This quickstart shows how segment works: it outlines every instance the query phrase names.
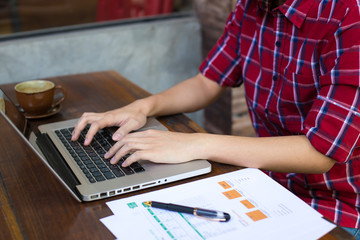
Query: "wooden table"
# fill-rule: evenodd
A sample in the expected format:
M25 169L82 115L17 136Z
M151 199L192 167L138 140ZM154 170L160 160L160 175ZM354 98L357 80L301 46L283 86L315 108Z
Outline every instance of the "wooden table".
M80 203L75 200L46 168L41 161L22 141L7 124L4 119L0 117L0 153L0 177L1 181L0 188L0 239L114 239L114 237L98 219L111 215L113 215L104 202L151 191L233 171L240 168L224 164L212 163L212 173L168 184L93 202ZM81 117L82 112L101 112L123 106L139 98L147 97L149 93L140 88L113 71L100 72L49 78L48 79L63 86L67 91L67 97L62 106L61 112L51 117L30 121L30 126L34 129L40 124ZM170 130L184 132L205 132L202 128L182 114L159 118ZM342 228L338 227L321 239L353 239ZM0 86L14 102L17 102L13 89L14 84L0 85Z

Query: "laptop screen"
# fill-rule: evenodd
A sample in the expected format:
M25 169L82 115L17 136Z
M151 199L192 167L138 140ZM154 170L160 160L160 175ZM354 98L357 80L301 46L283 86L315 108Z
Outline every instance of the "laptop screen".
M0 89L0 111L2 111L12 122L18 129L19 131L25 135L27 128L27 120L24 116L16 106L4 92Z

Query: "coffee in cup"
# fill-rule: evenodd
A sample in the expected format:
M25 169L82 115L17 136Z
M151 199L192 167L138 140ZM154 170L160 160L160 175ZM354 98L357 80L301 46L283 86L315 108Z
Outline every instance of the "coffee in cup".
M16 95L18 102L20 106L26 114L34 115L45 114L53 108L59 105L65 98L65 90L61 85L56 85L52 82L47 80L33 80L29 81L26 81L19 83L15 86ZM60 92L60 97L54 98L56 90Z

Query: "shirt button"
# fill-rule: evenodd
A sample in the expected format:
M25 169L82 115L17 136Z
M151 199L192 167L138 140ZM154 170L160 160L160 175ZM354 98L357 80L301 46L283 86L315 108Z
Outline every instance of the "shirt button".
M280 47L281 46L281 42L280 41L276 41L275 45L277 46L275 47Z
M278 78L277 75L274 75L273 78L274 81L277 81Z
M267 109L265 109L265 113L268 114L269 112L269 110Z

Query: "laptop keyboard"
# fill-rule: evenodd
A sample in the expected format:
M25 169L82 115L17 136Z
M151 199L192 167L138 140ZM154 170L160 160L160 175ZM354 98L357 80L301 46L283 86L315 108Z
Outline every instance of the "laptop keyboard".
M107 179L112 179L146 171L138 162L135 162L128 167L125 168L121 166L122 162L129 156L129 154L122 158L118 163L113 165L108 160L104 158L104 154L115 144L108 129L102 129L95 135L90 145L86 146L83 145L84 139L89 127L87 126L81 134L77 142L71 141L71 134L74 128L68 128L54 131L74 159L89 181L92 183L104 181Z

